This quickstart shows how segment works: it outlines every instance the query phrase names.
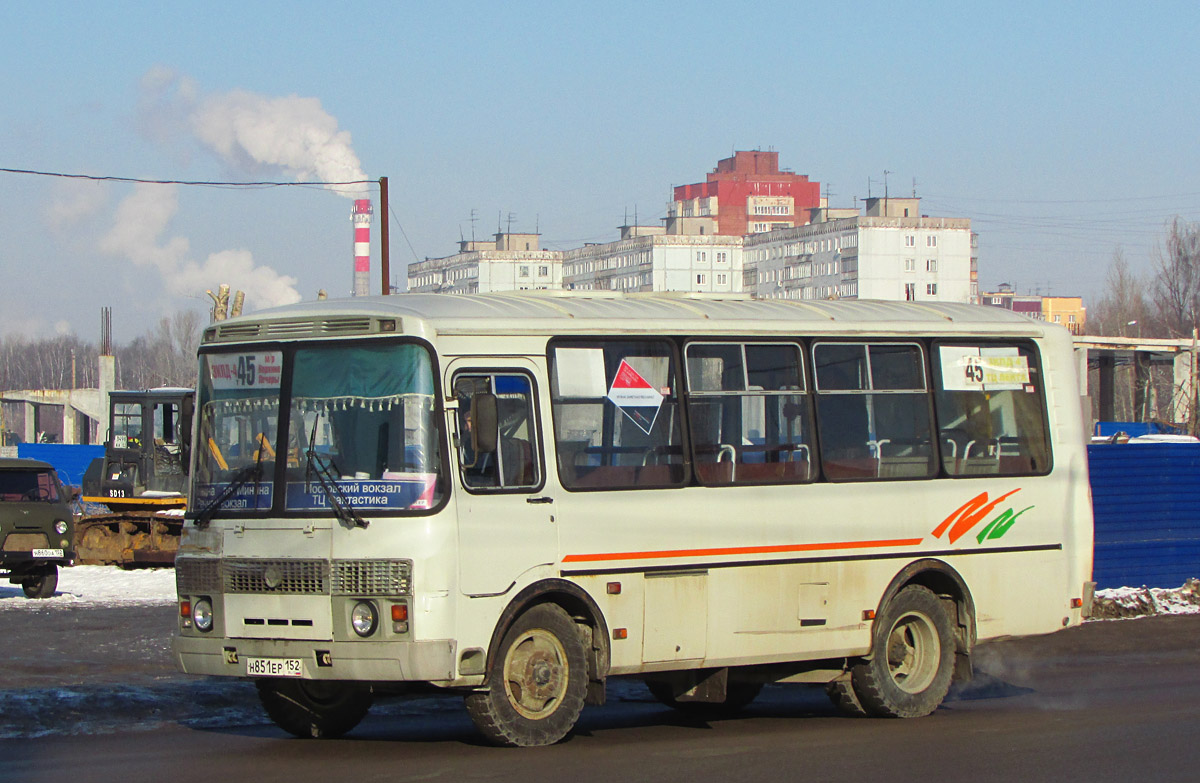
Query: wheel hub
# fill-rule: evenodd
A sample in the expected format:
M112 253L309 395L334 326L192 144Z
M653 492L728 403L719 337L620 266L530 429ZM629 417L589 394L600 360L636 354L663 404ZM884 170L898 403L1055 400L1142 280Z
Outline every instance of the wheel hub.
M526 718L539 719L553 712L561 702L568 683L567 656L560 642L552 633L539 629L533 629L528 632L510 648L504 664L505 688L510 703L517 712Z

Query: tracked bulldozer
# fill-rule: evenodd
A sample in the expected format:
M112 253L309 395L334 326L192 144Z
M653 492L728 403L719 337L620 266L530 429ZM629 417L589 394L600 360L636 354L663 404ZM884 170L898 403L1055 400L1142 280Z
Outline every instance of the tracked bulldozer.
M186 388L159 388L139 391L114 391L110 393L109 425L104 456L93 461L83 476L82 491L84 514L76 528L77 562L84 564L114 564L124 566L173 564L179 541L185 512L194 391Z

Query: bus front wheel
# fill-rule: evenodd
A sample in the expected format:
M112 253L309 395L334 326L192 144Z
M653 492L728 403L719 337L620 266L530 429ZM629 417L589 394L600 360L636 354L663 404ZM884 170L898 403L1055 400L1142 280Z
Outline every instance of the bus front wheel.
M256 682L259 697L270 719L282 729L300 738L337 738L350 731L365 717L373 701L369 689L348 683L292 679L261 679Z
M587 682L585 650L575 623L560 606L548 603L535 606L519 616L503 637L494 665L483 690L466 695L466 707L475 724L488 740L497 744L523 747L549 745L559 741L572 729L583 708Z
M912 718L930 714L939 706L948 691L953 676L955 645L952 625L941 601L933 592L919 585L909 585L898 592L876 618L871 657L855 666L852 673L853 689L865 711L874 716Z

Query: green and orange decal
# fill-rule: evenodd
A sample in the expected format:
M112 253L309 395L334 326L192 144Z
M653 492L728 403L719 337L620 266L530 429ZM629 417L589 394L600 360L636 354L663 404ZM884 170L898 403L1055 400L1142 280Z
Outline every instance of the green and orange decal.
M954 511L931 532L936 539L946 535L948 543L953 544L992 513L1004 500L1021 491L1021 487L1010 491L994 499L990 499L987 491L982 492ZM976 536L976 540L980 544L987 540L995 540L1004 536L1022 514L1035 507L1031 505L1017 511L1011 506L991 520Z

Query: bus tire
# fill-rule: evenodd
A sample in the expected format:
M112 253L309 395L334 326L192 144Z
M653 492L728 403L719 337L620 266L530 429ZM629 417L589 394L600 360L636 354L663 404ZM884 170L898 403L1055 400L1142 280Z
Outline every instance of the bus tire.
M576 624L562 608L552 603L542 603L519 615L504 635L484 689L467 694L465 702L470 717L487 740L496 744L521 747L551 745L563 739L574 726L583 708L588 679L585 649Z
M859 699L850 679L843 679L826 684L826 692L832 702L839 713L847 717L865 717L869 714Z
M43 570L32 576L24 578L20 583L25 597L33 599L44 599L52 597L56 590L58 582L58 566L51 566L47 569Z
M256 684L260 700L271 720L278 726L294 736L307 739L337 738L352 730L366 715L372 705L372 694L367 688L346 683L315 680L281 679L259 679Z
M870 658L857 664L852 671L853 689L866 712L877 717L913 718L930 714L940 705L950 686L954 668L955 646L953 628L941 601L933 592L919 585L909 585L899 591L883 609L875 621L874 636Z
M726 699L722 702L707 702L681 701L675 698L673 689L668 682L649 680L646 684L649 691L661 703L688 715L699 717L721 718L732 717L746 708L761 692L763 684L755 682L738 682L728 683L726 690Z

